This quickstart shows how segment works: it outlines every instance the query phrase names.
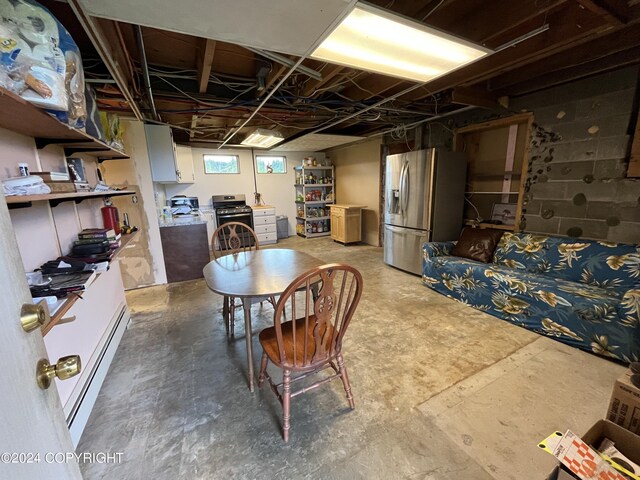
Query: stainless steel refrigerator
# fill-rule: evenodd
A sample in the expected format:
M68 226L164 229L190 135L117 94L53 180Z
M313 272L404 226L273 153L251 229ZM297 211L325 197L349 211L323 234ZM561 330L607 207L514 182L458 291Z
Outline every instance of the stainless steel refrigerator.
M464 154L448 152L440 149L430 149L386 156L384 234L384 260L387 264L412 273L420 275L422 271L422 261L421 248L423 243L429 241L445 241L457 239L462 228L465 184L466 180L466 159Z

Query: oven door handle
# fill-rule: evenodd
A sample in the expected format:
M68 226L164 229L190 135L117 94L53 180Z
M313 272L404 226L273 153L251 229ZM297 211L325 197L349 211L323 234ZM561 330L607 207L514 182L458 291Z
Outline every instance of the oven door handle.
M218 216L218 218L222 218L225 219L242 217L251 216L251 213L250 213L246 212L248 213L244 213L230 214L232 215L227 214L223 214Z

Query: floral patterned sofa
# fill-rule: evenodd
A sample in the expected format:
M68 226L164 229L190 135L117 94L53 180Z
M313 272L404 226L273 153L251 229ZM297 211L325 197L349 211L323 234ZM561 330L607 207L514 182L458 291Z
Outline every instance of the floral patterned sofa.
M504 233L494 253L492 264L451 256L454 242L427 243L423 245L423 283L437 292L503 319L579 348L627 362L640 359L640 245L622 244L521 233Z

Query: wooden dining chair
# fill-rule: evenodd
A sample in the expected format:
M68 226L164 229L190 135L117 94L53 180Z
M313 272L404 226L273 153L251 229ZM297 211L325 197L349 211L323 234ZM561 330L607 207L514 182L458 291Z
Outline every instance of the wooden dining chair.
M221 256L235 254L259 249L259 241L255 232L251 227L244 223L238 222L229 222L222 225L216 229L212 236L211 247L214 258L220 258ZM227 335L234 336L235 326L235 309L243 306L241 303L236 304L235 297L224 296L223 301L223 318L225 322L225 327ZM270 297L252 299L252 303L262 303L265 299L275 307L276 303L275 297Z
M311 270L301 275L291 283L279 298L274 315L274 326L261 331L258 337L263 349L258 385L260 389L266 379L283 408L283 439L288 442L290 425L290 404L292 398L337 378L342 380L349 406L354 409L355 405L342 353L342 343L344 335L361 297L363 286L362 276L355 268L344 264L329 264ZM292 383L330 367L333 371L332 375L321 379L292 393ZM282 383L275 384L267 372L269 361L282 370ZM283 322L285 309L290 309L292 320Z

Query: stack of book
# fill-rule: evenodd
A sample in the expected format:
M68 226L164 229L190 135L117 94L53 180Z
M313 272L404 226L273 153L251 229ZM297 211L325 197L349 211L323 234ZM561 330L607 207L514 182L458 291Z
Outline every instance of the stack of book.
M121 235L115 233L114 229L106 229L94 228L92 229L83 229L78 235L78 240L74 242L72 250L72 256L77 257L81 257L96 256L108 254L113 250L119 247Z
M76 191L75 184L71 181L69 173L65 172L32 172L32 174L41 177L46 184L51 188L51 193L59 193L72 192Z

